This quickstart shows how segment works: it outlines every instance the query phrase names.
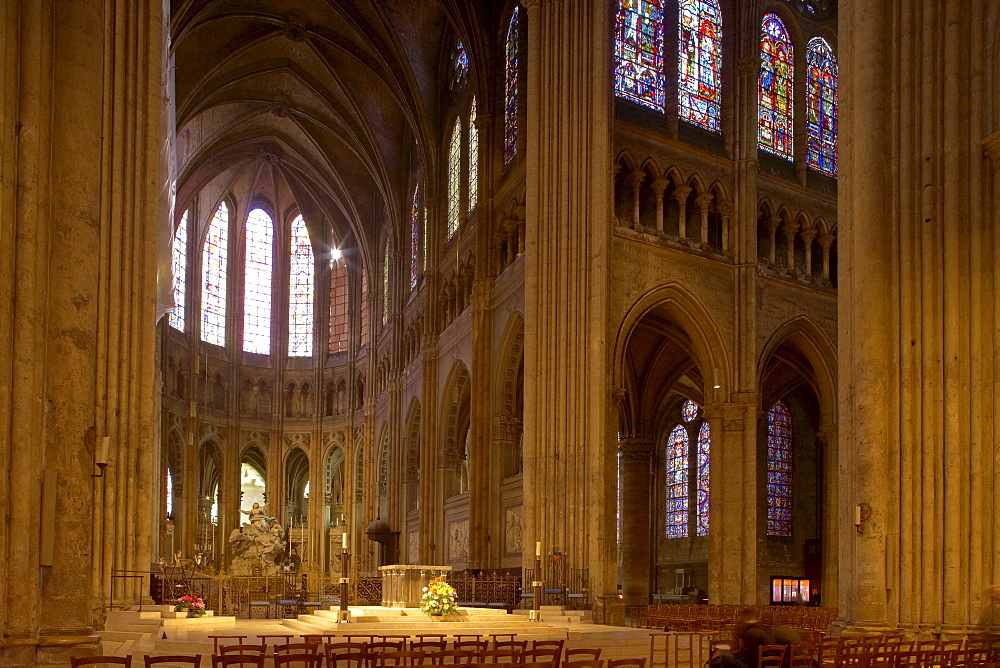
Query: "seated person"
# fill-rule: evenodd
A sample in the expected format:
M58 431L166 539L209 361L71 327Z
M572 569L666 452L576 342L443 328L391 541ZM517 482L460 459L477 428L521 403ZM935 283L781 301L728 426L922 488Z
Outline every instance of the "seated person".
M713 661L713 665L728 666L734 666L738 668L757 668L758 663L759 646L776 644L775 638L771 631L766 625L760 624L755 613L750 608L746 608L739 613L731 653L723 653Z

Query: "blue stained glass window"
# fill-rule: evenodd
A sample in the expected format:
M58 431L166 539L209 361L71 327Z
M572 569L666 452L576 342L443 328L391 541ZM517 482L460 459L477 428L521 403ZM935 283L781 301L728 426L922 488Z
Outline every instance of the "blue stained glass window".
M822 37L815 37L807 43L806 58L806 93L807 163L812 169L835 178L838 174L838 68L835 56L828 43Z
M468 208L470 212L476 206L478 191L478 160L479 156L478 137L478 131L476 127L477 110L476 105L476 100L473 96L470 109L469 126L468 163L469 167L468 186Z
M792 536L792 421L790 413L786 405L779 401L770 410L767 415L768 436L767 447L767 534L777 536Z
M271 217L259 207L250 211L245 228L244 292L243 345L244 352L266 354L270 352L271 296L272 274L273 224Z
M720 107L721 103L721 13L717 0L681 0L679 7L678 81L679 118L708 130L717 132L721 131Z
M696 536L707 536L709 532L710 454L711 445L710 428L708 422L703 422L699 430L696 466Z
M666 451L666 538L682 538L688 536L688 518L689 438L686 428L679 423L669 434Z
M661 0L620 0L616 19L615 42L615 91L618 96L658 111L664 111L664 98L665 78L663 72L664 20Z
M691 422L697 418L700 408L698 404L690 400L685 400L681 408L681 413L682 419L686 422Z
M517 93L519 60L518 47L518 20L519 8L515 5L508 27L505 46L504 147L504 164L508 164L515 154L518 133L517 110Z
M455 87L466 77L469 67L469 61L467 53L462 42L458 40L453 59L453 73L451 85Z
M181 332L185 332L186 279L187 257L188 211L184 211L174 235L172 251L172 270L174 281L174 298L175 306L168 315L168 324Z
M289 356L298 357L312 356L314 315L313 310L315 273L314 254L307 227L302 216L300 215L293 220L291 228L291 256L289 298Z
M419 185L414 188L411 215L411 243L410 274L410 286L411 290L417 287L419 271L420 229L420 212Z
M449 146L448 161L447 214L447 237L449 241L459 230L460 214L461 162L461 126L460 119L456 119L453 129Z
M202 258L202 298L201 339L208 343L220 346L225 346L226 326L226 304L229 216L228 206L223 201L218 208L209 225L204 244Z
M758 145L760 149L791 161L793 152L793 46L785 25L776 14L766 14L762 22L761 45L761 67L759 76L758 95L759 106L758 117Z

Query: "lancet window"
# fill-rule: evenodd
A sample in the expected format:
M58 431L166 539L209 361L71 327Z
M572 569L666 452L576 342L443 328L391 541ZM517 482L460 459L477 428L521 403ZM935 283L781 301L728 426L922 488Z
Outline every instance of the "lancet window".
M806 45L806 95L807 165L818 172L837 178L838 169L838 68L835 56L829 44L822 37L813 37Z
M615 36L615 91L618 96L657 111L664 111L664 85L665 81L663 65L664 23L662 0L620 0L616 19Z
M460 219L461 193L461 124L460 119L456 119L452 130L448 153L447 221L447 236L448 240L452 239L459 229Z
M411 215L410 254L410 290L416 289L419 273L419 258L421 229L420 210L420 201L419 184L414 189L412 204Z
M390 260L388 239L386 241L383 248L382 275L382 321L383 325L387 323L389 310L389 264Z
M678 94L679 118L710 131L719 132L721 128L720 108L721 104L721 66L722 58L721 35L721 11L717 0L681 0L679 7L678 80Z
M213 345L224 346L226 334L227 278L228 254L229 210L225 202L222 202L210 222L203 247L202 260L201 336L202 340Z
M468 209L470 212L476 207L478 192L478 157L479 153L478 130L476 126L477 111L476 106L476 100L473 96L470 108L468 124Z
M330 299L331 307L329 347L331 353L347 351L349 329L348 274L346 262L339 249L334 249L331 265L331 290Z
M454 88L462 82L468 73L469 65L469 60L468 55L462 42L458 40L453 57L452 74L451 86Z
M249 214L245 228L244 297L243 338L243 351L252 353L265 354L270 353L270 335L272 296L271 292L273 268L272 263L273 237L273 220L263 209L255 208Z
M509 163L516 153L518 132L517 103L519 58L518 31L518 20L519 10L515 5L508 27L505 45L505 86L504 109L504 164Z
M681 406L679 423L675 425L668 436L665 453L666 513L666 538L684 538L691 535L707 537L709 530L709 520L710 480L709 476L711 443L709 423L702 418L700 405L690 400L685 400Z
M792 445L792 417L786 405L780 401L772 406L767 415L767 488L766 492L767 502L767 534L774 536L792 536L792 466L793 462Z
M788 160L793 157L793 47L788 31L779 17L774 13L763 16L760 46L761 62L758 86L758 147L762 150Z
M293 220L291 228L290 276L289 291L289 343L288 355L294 357L307 357L312 355L314 312L313 308L315 271L314 256L308 230L303 218L300 214Z
M184 211L180 221L177 226L173 240L172 255L172 270L174 281L174 287L173 291L175 306L170 312L168 318L168 324L183 333L186 327L186 316L185 312L187 289L187 278L186 274L187 262L188 216L188 211Z

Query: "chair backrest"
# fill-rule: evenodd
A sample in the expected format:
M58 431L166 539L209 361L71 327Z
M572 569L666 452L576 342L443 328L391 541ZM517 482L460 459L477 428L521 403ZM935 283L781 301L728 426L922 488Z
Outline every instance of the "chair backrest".
M521 651L517 649L492 649L484 651L480 655L480 662L485 663L520 663Z
M571 661L565 661L561 664L563 668L602 668L603 662L599 660L593 660L583 659L585 660Z
M565 661L596 661L600 659L601 652L601 648L580 648L576 649L565 649Z
M312 653L296 653L294 654L275 654L273 658L273 664L274 668L280 668L283 666L307 668L321 668L323 657Z
M258 645L234 645L220 646L216 654L220 655L233 654L263 654L267 652L267 645L262 643Z
M552 663L559 661L561 653L561 648L538 648L530 650L525 650L522 654L521 662Z
M446 647L446 643L444 640L434 641L429 640L425 641L419 641L411 642L409 646L409 650L412 651L435 652L444 651Z
M758 668L781 668L784 664L786 654L788 650L788 646L784 645L760 645L758 648Z
M377 668L389 667L416 666L425 663L427 655L425 652L417 651L384 651L370 656L374 661L374 666Z
M299 654L304 653L313 654L317 654L320 647L320 644L308 643L288 643L286 644L274 646L274 654L285 654L294 653Z
M261 653L259 654L239 654L213 655L213 668L222 668L230 666L237 666L244 668L248 666L252 668L264 668L266 658L266 654Z
M145 655L144 660L146 668L159 664L174 664L189 665L197 668L201 666L201 654L194 655L167 655L155 656Z
M406 641L399 640L401 641L384 641L368 643L366 649L367 653L370 655L386 651L390 651L394 652L403 651L404 643Z
M612 660L610 659L606 661L606 668L645 668L646 662L646 658L637 658L633 659L627 658L625 659L618 659Z
M328 649L326 653L327 668L365 668L368 662L368 654L364 651L348 651L332 652Z
M438 665L466 665L477 661L479 655L479 651L461 650L444 650L432 654L428 654L428 658L431 663Z
M555 648L561 650L563 649L565 641L563 640L534 640L532 643L532 649L547 648Z
M495 640L492 650L511 650L524 651L527 646L527 641L507 640Z
M488 646L488 641L482 640L458 640L453 643L453 650L464 650L479 653L486 651Z
M71 657L71 667L105 664L126 666L130 668L132 658L130 654L123 657L104 656L82 657Z

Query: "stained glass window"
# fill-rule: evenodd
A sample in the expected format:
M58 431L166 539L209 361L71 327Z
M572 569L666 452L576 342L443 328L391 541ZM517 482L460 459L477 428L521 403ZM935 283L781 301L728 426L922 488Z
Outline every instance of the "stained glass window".
M410 286L411 290L415 288L418 282L419 266L420 234L420 215L419 192L419 184L414 190L411 214L411 243L410 274Z
M698 404L690 400L686 400L682 405L681 410L682 419L686 422L691 422L697 418L700 408Z
M389 308L389 260L390 262L388 241L386 241L384 247L382 267L382 319L383 325L387 323Z
M478 137L478 131L475 124L477 115L476 100L473 96L470 109L469 122L468 165L469 172L468 185L468 210L471 212L476 205L478 192L478 160L479 156Z
M346 351L348 345L349 319L348 296L349 292L347 267L343 257L336 250L331 269L331 291L330 300L331 304L330 333L329 347L331 353Z
M662 0L620 0L616 20L615 43L615 91L618 96L658 111L664 111L664 97L665 79L663 71L664 24L663 17Z
M669 435L666 450L666 538L682 538L688 536L688 518L689 438L686 428L679 423Z
M448 184L447 215L447 236L448 240L454 237L459 228L460 206L461 152L461 128L460 119L456 119L452 132L448 156Z
M173 488L172 475L170 469L167 469L166 474L166 513L168 521L173 519Z
M678 87L679 118L708 130L717 132L721 131L720 109L721 99L721 13L717 0L681 0L679 8Z
M313 251L307 226L300 214L293 220L291 228L291 256L289 298L289 356L307 357L312 355L313 330L314 278L315 267Z
M815 170L833 177L837 177L838 171L838 68L835 56L829 44L822 37L814 37L807 43L806 58L806 93L807 165Z
M270 351L271 295L272 272L273 224L271 217L263 209L256 208L250 212L245 228L243 351L267 355Z
M454 54L453 67L452 87L456 86L464 79L467 74L469 66L469 61L467 53L462 42L458 40Z
M184 211L173 238L172 257L172 270L174 281L174 298L175 306L168 315L168 324L181 332L185 331L186 278L187 256L187 245L188 211Z
M365 346L368 341L368 288L367 271L362 269L361 283L360 308L360 346Z
M778 16L772 13L765 15L762 23L761 44L761 65L758 88L759 104L758 133L758 145L760 149L791 161L793 152L793 46L787 29Z
M504 164L508 164L515 154L518 130L517 125L517 93L519 60L518 47L518 7L515 6L508 26L505 49L504 148Z
M209 225L203 249L202 260L202 300L201 337L204 342L220 346L225 346L226 324L226 298L228 247L229 213L227 205L224 201L218 208Z
M791 536L792 532L792 421L790 413L786 405L779 401L770 410L767 415L768 436L767 445L767 534L777 536Z
M709 422L703 422L699 430L696 465L696 536L707 536L709 532L710 452L711 444Z

